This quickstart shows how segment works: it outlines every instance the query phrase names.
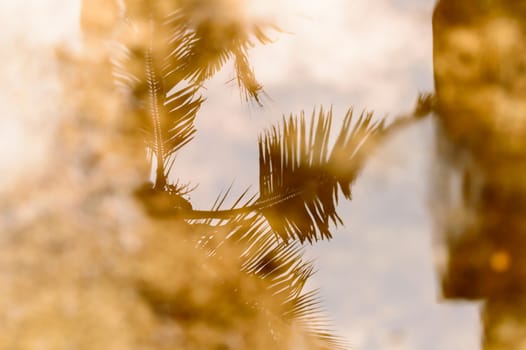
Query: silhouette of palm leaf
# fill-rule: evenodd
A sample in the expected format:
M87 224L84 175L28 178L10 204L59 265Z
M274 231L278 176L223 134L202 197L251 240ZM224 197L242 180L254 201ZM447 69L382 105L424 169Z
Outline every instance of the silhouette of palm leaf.
M234 245L240 249L239 260L241 271L260 279L271 297L271 303L266 303L261 300L252 306L266 313L276 316L274 322L269 323L270 335L276 338L280 338L279 331L284 329L284 323L290 329L293 324L299 325L309 341L315 345L306 348L313 349L345 349L345 343L330 330L330 322L324 315L319 299L317 291L305 291L306 282L314 273L313 261L304 261L304 248L297 242L285 242L270 226L266 218L258 212L248 211L238 212L227 219L214 219L196 220L189 222L203 232L198 239L197 247L207 250L207 254L219 258L223 255L231 254L230 248ZM249 196L247 188L230 207L230 211L239 205L243 208L254 206L257 201L256 196ZM231 185L224 194L218 196L210 211L220 211L232 187Z
M280 235L283 240L296 239L309 242L332 237L329 228L330 221L336 225L343 223L336 211L339 187L346 199L351 199L351 186L361 169L365 154L359 150L367 149L366 144L371 136L383 129L383 122L372 123L372 113L363 113L356 123L352 124L353 114L351 109L347 112L340 132L332 149L329 146L332 111L325 113L322 108L317 115L314 111L308 130L303 111L299 116L284 117L281 130L274 127L259 138L260 192L259 203L269 202L269 206L261 206L261 211L275 231Z
M434 97L428 93L419 96L414 112L396 118L392 123L385 127L383 121L372 122L372 113L363 113L353 125L352 109L347 112L343 124L331 150L329 150L329 134L332 117L331 110L326 115L321 109L317 119L314 111L308 133L303 112L299 117L291 116L283 121L283 131L276 126L259 137L260 169L260 195L243 206L223 210L218 207L208 210L187 210L181 213L182 217L189 219L212 219L229 220L240 216L259 213L263 214L285 241L298 238L302 242L331 237L328 227L330 221L341 224L341 220L336 211L339 190L346 199L351 199L351 186L373 149L398 130L414 123L430 113L434 107ZM311 215L313 208L318 211Z
M181 81L168 80L165 73L165 59L167 52L162 42L164 30L161 25L150 19L148 25L139 26L125 33L123 43L115 42L112 59L113 75L117 86L129 96L130 106L140 129L144 132L146 144L156 165L156 175L155 188L163 191L167 183L168 174L173 163L173 155L192 139L195 132L194 121L197 113L203 101L202 97L198 95L199 86ZM142 41L134 42L135 37L143 38ZM161 46L156 42L161 39ZM133 45L130 49L126 44Z
M302 246L298 243L284 242L272 229L265 218L258 214L246 229L242 227L238 232L238 236L231 237L247 240L247 249L242 257L244 259L242 269L248 273L256 275L267 282L267 287L272 294L274 299L280 303L282 312L280 316L285 322L299 324L306 332L309 338L317 343L316 349L344 349L344 342L330 330L330 322L324 315L320 302L317 290L305 292L305 284L314 272L313 261L304 261L304 254Z
M226 247L233 245L241 247L240 261L241 271L260 279L268 294L272 297L270 304L260 299L253 307L267 314L275 315L273 321L268 324L270 335L280 344L279 340L287 335L280 334L280 330L289 329L294 325L299 326L303 334L309 343L309 349L345 349L344 341L334 334L329 327L331 323L324 315L319 299L317 290L305 292L305 284L314 272L313 262L303 260L303 247L297 242L284 242L272 229L265 218L259 214L246 214L231 220L224 220L208 227L207 233L200 238L198 246L208 250L208 255L220 258L222 254L229 254L230 250L222 251ZM218 240L218 236L226 231L224 238Z
M235 62L236 76L238 84L246 99L253 98L260 104L260 95L263 86L256 80L253 70L248 62L248 50L257 42L264 44L271 42L262 25L253 25L250 29L239 20L219 18L215 16L203 16L203 9L190 2L188 4L170 14L166 22L171 29L170 43L172 50L166 61L166 74L169 79L185 79L200 84L213 76L232 58Z

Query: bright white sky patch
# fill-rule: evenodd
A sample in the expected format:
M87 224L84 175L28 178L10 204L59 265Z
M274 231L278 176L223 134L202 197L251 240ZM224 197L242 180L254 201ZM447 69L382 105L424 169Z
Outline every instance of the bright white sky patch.
M0 181L0 191L22 176L29 176L45 159L47 144L61 111L60 83L56 73L56 62L54 51L58 45L72 45L79 39L79 16L80 2L68 0L28 0L22 1L0 0L0 21L3 25L2 35L0 35L0 55L3 59L0 69L0 116L0 173L3 174Z

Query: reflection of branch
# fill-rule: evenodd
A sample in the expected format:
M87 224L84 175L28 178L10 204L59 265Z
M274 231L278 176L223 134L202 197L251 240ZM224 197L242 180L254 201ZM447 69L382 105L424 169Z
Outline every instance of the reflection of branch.
M395 119L390 125L386 127L379 136L378 144L384 141L386 136L390 135L397 131L397 130L408 126L415 122L416 122L431 114L435 108L435 95L428 93L426 94L420 94L417 101L416 105L412 113L405 115L403 115Z
M185 219L205 219L209 218L214 219L230 219L239 216L245 216L251 213L257 213L264 209L287 201L300 195L300 193L296 192L284 196L280 196L272 199L258 200L253 204L237 208L218 210L197 210L181 208L179 215Z
M175 192L171 192L155 189L152 184L148 182L137 189L134 193L137 199L141 201L149 214L155 217L174 218L180 218L188 220L193 219L231 219L240 216L246 216L252 213L256 213L270 206L287 201L293 197L298 196L299 193L279 197L266 200L258 200L252 204L236 208L220 210L219 209L205 210L194 210L189 202L182 196Z

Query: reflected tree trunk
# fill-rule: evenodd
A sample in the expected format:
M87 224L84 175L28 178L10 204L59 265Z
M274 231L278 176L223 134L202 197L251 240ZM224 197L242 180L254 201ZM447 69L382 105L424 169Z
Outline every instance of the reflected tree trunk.
M434 68L437 102L437 149L439 161L435 175L435 206L434 211L437 227L436 241L439 249L447 253L441 272L442 296L447 299L483 300L484 349L523 349L526 345L526 255L523 250L526 245L526 91L526 3L522 1L502 1L440 0L436 5L433 18Z

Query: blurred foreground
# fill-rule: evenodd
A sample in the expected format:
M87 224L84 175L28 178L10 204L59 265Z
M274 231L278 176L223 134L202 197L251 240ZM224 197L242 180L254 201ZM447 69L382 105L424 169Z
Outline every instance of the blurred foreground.
M483 300L484 349L526 349L526 313L524 308L526 292L526 263L524 251L526 244L526 27L526 3L519 1L453 1L441 0L436 7L433 20L435 81L438 106L438 162L435 175L433 213L437 220L437 242L446 257L441 274L443 296L448 299Z

